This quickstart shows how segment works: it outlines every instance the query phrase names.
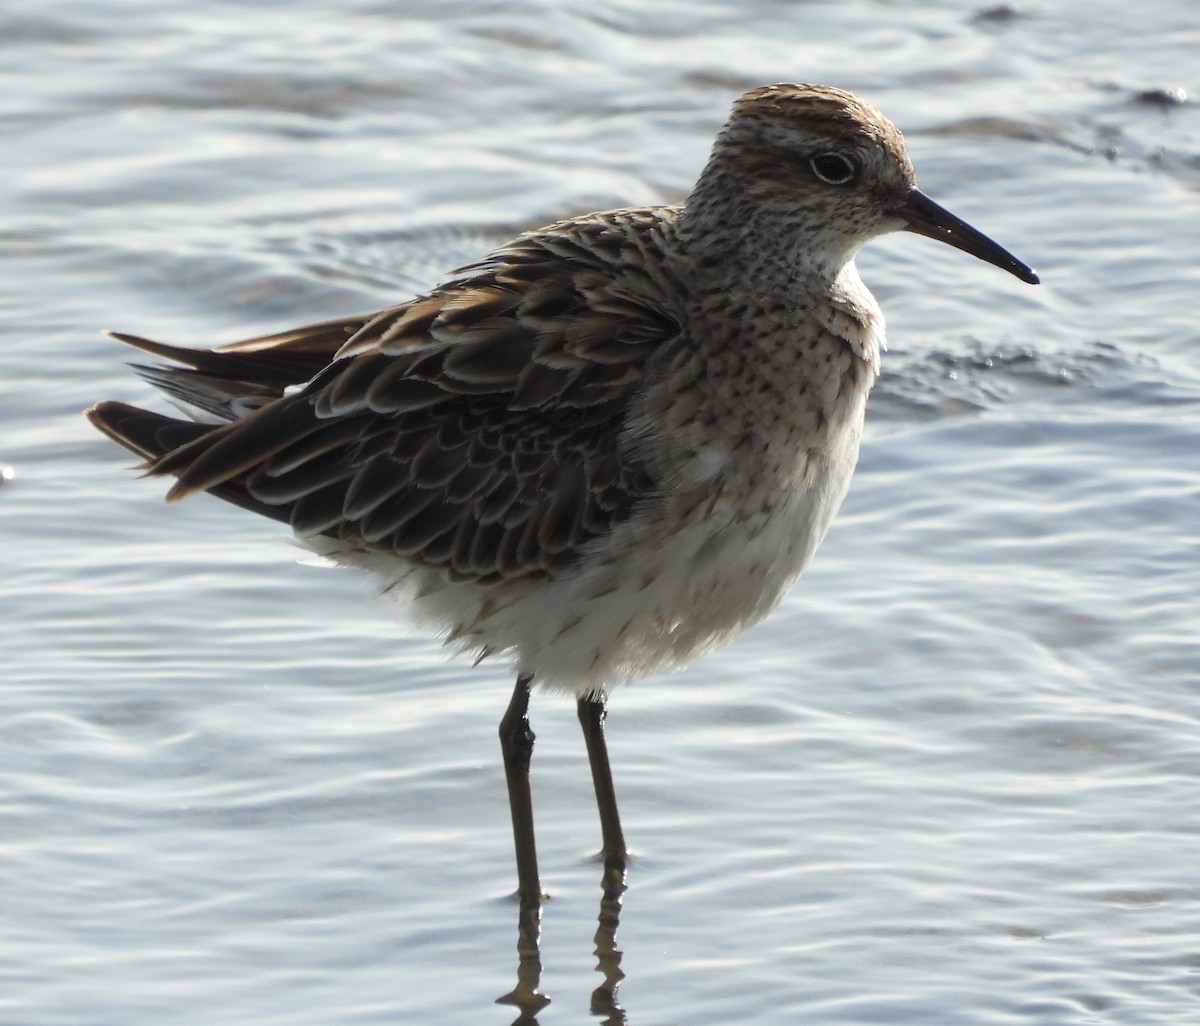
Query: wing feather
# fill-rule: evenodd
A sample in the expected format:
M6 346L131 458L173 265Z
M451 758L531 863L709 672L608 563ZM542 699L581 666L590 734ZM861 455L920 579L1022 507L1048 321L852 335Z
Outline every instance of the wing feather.
M582 557L590 542L610 531L658 491L654 474L621 439L629 408L654 356L681 337L681 303L653 288L652 269L625 266L619 236L636 235L642 252L652 250L665 217L643 211L598 215L523 237L429 295L368 318L346 319L224 347L213 356L120 335L122 340L186 364L189 370L152 372L167 390L230 391L238 381L265 405L224 425L171 433L168 418L144 423L125 413L128 433L110 423L104 430L151 460L150 473L176 475L171 499L203 489L291 524L300 536L329 535L359 549L395 554L459 579L485 582L556 574ZM298 392L281 383L303 372L312 380Z

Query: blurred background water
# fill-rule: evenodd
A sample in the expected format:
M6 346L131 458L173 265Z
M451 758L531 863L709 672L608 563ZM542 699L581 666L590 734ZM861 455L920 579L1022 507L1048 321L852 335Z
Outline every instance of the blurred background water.
M644 681L613 696L609 739L628 834L637 854L607 972L625 974L614 1004L595 1003L599 833L571 702L536 698L534 788L545 887L541 1024L1184 1024L1200 1019L1200 326L1199 10L1191 0L980 2L702 0L217 3L213 0L53 0L0 9L0 666L0 1023L10 1026L209 1024L509 1024L517 960L510 836L495 728L512 682L502 667L447 664L434 641L406 635L353 575L308 566L273 525L206 498L165 509L161 483L137 480L125 455L86 426L79 410L101 397L157 403L99 327L204 345L394 303L515 232L581 210L682 199L736 93L779 79L833 83L865 94L904 129L924 190L1040 269L1039 289L924 239L894 236L864 251L859 266L887 312L891 342L851 496L815 563L772 619L681 675Z

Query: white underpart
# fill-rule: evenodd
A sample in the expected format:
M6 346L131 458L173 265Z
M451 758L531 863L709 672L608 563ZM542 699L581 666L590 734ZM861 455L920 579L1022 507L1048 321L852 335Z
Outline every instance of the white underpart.
M448 645L481 656L508 654L516 671L533 674L541 687L581 695L598 693L644 674L679 669L701 653L732 639L772 611L814 555L845 495L857 459L866 388L845 410L830 447L796 463L783 480L751 471L732 474L724 456L712 450L701 451L681 474L705 485L706 502L632 517L601 541L571 575L552 581L508 582L490 587L446 581L441 574L390 555L349 551L330 539L312 538L304 543L335 562L368 570L404 619L446 637Z

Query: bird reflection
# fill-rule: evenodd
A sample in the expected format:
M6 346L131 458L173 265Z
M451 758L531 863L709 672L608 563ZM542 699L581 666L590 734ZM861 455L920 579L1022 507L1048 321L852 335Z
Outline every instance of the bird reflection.
M626 888L626 873L624 860L608 859L605 864L597 929L594 936L596 967L604 981L591 994L590 1012L601 1019L602 1026L627 1026L628 1021L624 1010L617 1001L617 992L624 973L620 967L622 954L615 944L623 898ZM539 945L542 905L522 902L519 913L517 949L518 953L517 982L513 990L497 999L496 1003L515 1006L520 1012L511 1026L538 1026L537 1014L549 1004L551 999L539 991L542 968Z
M620 967L622 953L616 946L616 937L623 898L626 888L624 863L606 862L597 930L594 937L598 971L604 978L604 982L593 991L590 1009L593 1015L603 1016L603 1026L626 1026L627 1020L624 1010L617 1002L617 991L624 974Z
M517 948L518 953L517 982L513 990L497 999L495 1003L516 1006L520 1013L514 1021L512 1026L538 1026L536 1014L550 1003L550 998L538 991L542 969L539 945L541 917L541 905L522 903L520 909Z

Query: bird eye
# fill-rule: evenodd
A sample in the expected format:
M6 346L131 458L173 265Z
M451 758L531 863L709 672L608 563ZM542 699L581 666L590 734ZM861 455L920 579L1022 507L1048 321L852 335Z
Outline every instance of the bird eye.
M815 176L822 182L832 185L845 185L852 181L857 175L857 170L853 162L846 157L836 152L825 152L810 158L809 164Z

